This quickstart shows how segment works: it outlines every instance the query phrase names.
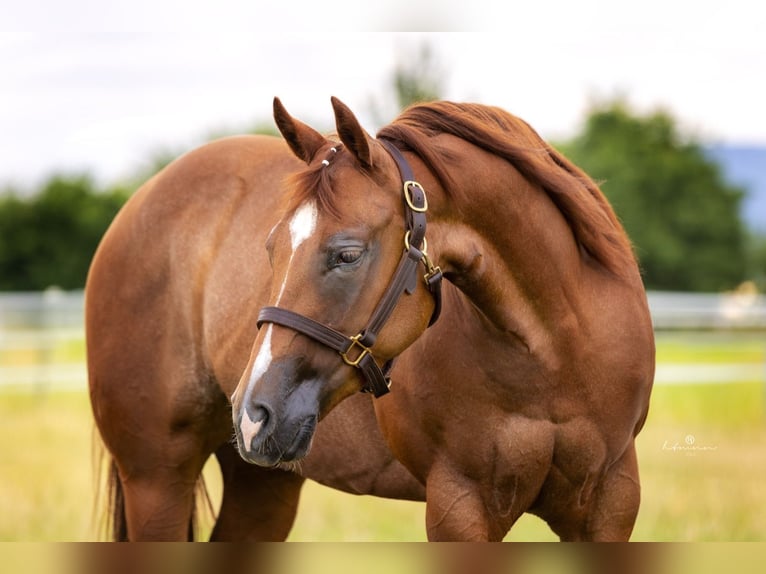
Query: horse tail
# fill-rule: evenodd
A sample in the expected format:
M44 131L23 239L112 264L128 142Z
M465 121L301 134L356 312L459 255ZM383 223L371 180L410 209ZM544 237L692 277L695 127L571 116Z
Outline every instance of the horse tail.
M110 539L114 541L127 541L127 522L125 512L124 495L116 462L105 446L96 428L94 428L92 440L92 457L94 474L95 496L92 517L93 528L97 539Z
M120 480L116 462L112 457L109 462L109 467L107 479L107 494L108 498L107 515L109 519L107 526L107 531L109 536L113 541L120 542L128 540L127 525L124 496L122 485Z
M193 507L193 512L190 526L189 541L198 540L204 531L203 526L211 525L215 525L218 515L204 476L204 472L200 472L195 487L195 493Z

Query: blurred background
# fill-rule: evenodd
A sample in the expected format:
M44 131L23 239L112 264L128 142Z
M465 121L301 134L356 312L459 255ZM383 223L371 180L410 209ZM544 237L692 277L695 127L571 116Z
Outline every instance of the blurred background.
M0 413L0 540L65 541L96 539L99 526L91 505L99 479L92 463L97 446L87 397L82 316L84 283L92 254L115 213L143 181L179 155L211 139L237 133L275 133L270 115L273 96L279 96L293 115L323 131L332 131L331 94L348 104L372 134L411 102L444 98L497 105L523 118L600 183L634 242L649 295L658 343L658 370L649 421L638 442L644 497L634 539L656 541L747 541L764 539L766 528L766 347L766 132L762 110L766 89L760 71L766 58L765 13L743 0L622 3L587 0L499 8L483 0L463 4L429 1L360 7L345 0L314 7L220 0L213 5L135 0L131 3L30 0L6 10L0 26ZM307 484L292 540L424 540L423 505L354 497ZM553 540L553 534L537 518L523 517L508 540ZM214 502L221 496L213 463L206 471Z

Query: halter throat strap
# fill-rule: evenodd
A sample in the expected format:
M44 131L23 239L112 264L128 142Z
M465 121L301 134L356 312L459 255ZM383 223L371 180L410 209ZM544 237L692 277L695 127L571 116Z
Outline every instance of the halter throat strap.
M391 383L389 374L393 365L393 359L386 362L381 368L373 356L371 348L374 344L380 331L390 317L403 293L413 294L417 286L419 263L426 267L425 281L434 298L435 305L429 326L437 320L441 310L441 285L442 273L439 267L433 265L427 254L425 241L427 200L423 187L415 181L411 167L398 149L391 143L381 138L380 142L396 162L403 182L403 196L405 216L405 229L404 252L387 288L364 328L356 335L350 337L324 324L289 310L271 306L261 308L257 322L259 329L263 323L272 323L295 330L338 352L345 363L360 370L364 381L362 392L370 392L379 397L389 392Z

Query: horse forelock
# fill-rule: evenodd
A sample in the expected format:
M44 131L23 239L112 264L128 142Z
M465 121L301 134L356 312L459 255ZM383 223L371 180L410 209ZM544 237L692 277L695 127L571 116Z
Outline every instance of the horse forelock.
M288 177L286 182L288 193L285 204L285 214L291 214L308 201L315 200L319 210L333 215L338 216L337 202L332 190L331 170L330 166L318 165L320 166L311 166L304 170Z
M341 153L342 147L340 143L336 143L322 155L323 159L308 166L303 170L288 177L286 181L287 195L285 202L285 213L289 215L296 211L299 207L308 201L315 201L319 211L329 214L336 218L340 216L338 205L337 195L333 191L334 180L338 165L346 162L345 154Z
M335 151L329 151L322 156L324 160L313 163L301 171L289 176L286 180L287 193L284 204L286 216L292 214L302 205L308 201L315 201L319 212L328 214L337 219L341 218L341 214L338 186L342 183L339 174L341 169L353 169L381 185L386 179L375 171L369 171L359 165L350 153L340 144L334 144Z
M528 180L541 186L566 219L578 242L588 254L617 276L628 277L635 268L635 259L630 242L612 208L594 181L581 170L543 140L531 126L519 118L499 108L476 104L461 104L450 102L434 102L414 105L406 110L393 122L379 131L378 136L395 142L403 149L409 149L421 158L451 197L461 201L461 190L455 186L449 174L452 162L448 152L435 144L434 137L445 133L454 136L508 161Z

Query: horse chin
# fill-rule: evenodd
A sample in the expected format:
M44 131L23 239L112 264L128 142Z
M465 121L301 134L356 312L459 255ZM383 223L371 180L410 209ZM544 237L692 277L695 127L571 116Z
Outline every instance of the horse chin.
M239 453L241 457L245 462L258 466L266 468L273 468L277 467L281 464L278 456L271 453L251 452L246 452L239 448Z

